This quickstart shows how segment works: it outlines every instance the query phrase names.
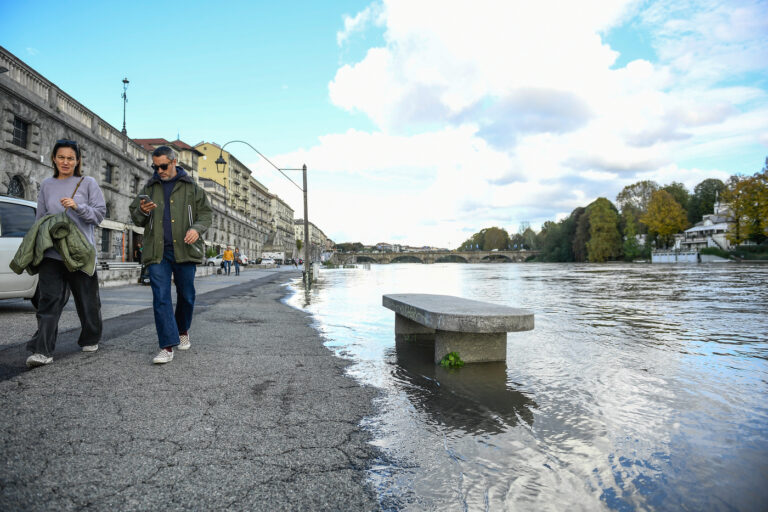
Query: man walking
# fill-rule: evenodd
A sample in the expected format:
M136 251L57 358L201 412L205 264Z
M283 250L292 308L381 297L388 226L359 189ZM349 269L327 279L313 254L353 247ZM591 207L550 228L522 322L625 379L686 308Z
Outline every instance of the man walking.
M222 260L224 264L225 275L229 276L231 272L231 267L233 263L234 259L234 254L229 245L223 253Z
M173 358L175 345L182 351L191 347L189 334L195 301L194 279L197 265L203 261L204 243L201 235L210 227L212 214L206 194L182 168L177 166L177 156L174 150L167 146L159 146L152 154L154 173L137 198L130 204L130 211L134 224L145 227L142 261L147 266L152 290L154 315L160 350L153 360L155 364L169 363ZM176 308L174 313L171 295L171 278L173 274L177 295ZM145 194L149 199L140 196Z

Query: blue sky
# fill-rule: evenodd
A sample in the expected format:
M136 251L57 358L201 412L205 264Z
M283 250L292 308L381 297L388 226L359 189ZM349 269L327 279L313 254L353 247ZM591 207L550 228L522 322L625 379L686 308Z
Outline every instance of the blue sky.
M0 2L0 44L114 126L122 128L122 78L129 77L127 125L129 137L181 137L185 142L246 140L283 167L309 166L310 219L336 241L386 242L455 246L483 227L500 226L514 233L523 221L535 228L601 196L614 200L621 187L642 179L684 182L690 189L704 179L759 171L768 151L768 2L699 0L542 2L442 1L227 2L220 7L210 2ZM301 217L301 198L294 187L244 145L227 147L253 169L256 177L287 200Z

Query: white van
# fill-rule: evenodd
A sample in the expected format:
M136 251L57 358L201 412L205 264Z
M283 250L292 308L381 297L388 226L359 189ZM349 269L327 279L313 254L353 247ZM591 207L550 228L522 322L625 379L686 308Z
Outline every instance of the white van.
M24 236L35 221L36 209L36 202L29 201L7 196L0 196L0 299L17 298L31 298L34 294L38 280L38 275L32 276L25 272L20 275L14 273L9 266L18 249Z

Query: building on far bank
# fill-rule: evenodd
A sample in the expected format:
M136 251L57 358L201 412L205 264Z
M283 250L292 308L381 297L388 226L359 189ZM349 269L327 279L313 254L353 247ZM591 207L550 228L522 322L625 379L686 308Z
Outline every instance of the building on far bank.
M729 205L716 201L713 209L713 213L704 215L701 221L694 226L684 231L680 244L680 248L684 250L697 250L707 247L716 247L725 250L732 248L727 236L733 221Z

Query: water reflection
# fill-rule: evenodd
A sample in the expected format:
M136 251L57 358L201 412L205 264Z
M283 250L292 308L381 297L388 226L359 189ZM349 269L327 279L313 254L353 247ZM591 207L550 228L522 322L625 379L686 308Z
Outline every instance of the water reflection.
M507 385L506 363L501 362L469 364L459 369L447 369L433 362L434 348L431 342L406 341L402 336L396 336L396 365L392 370L392 376L405 392L413 406L426 414L436 423L469 434L498 434L516 425L522 420L530 426L534 423L531 408L537 405L522 393Z

